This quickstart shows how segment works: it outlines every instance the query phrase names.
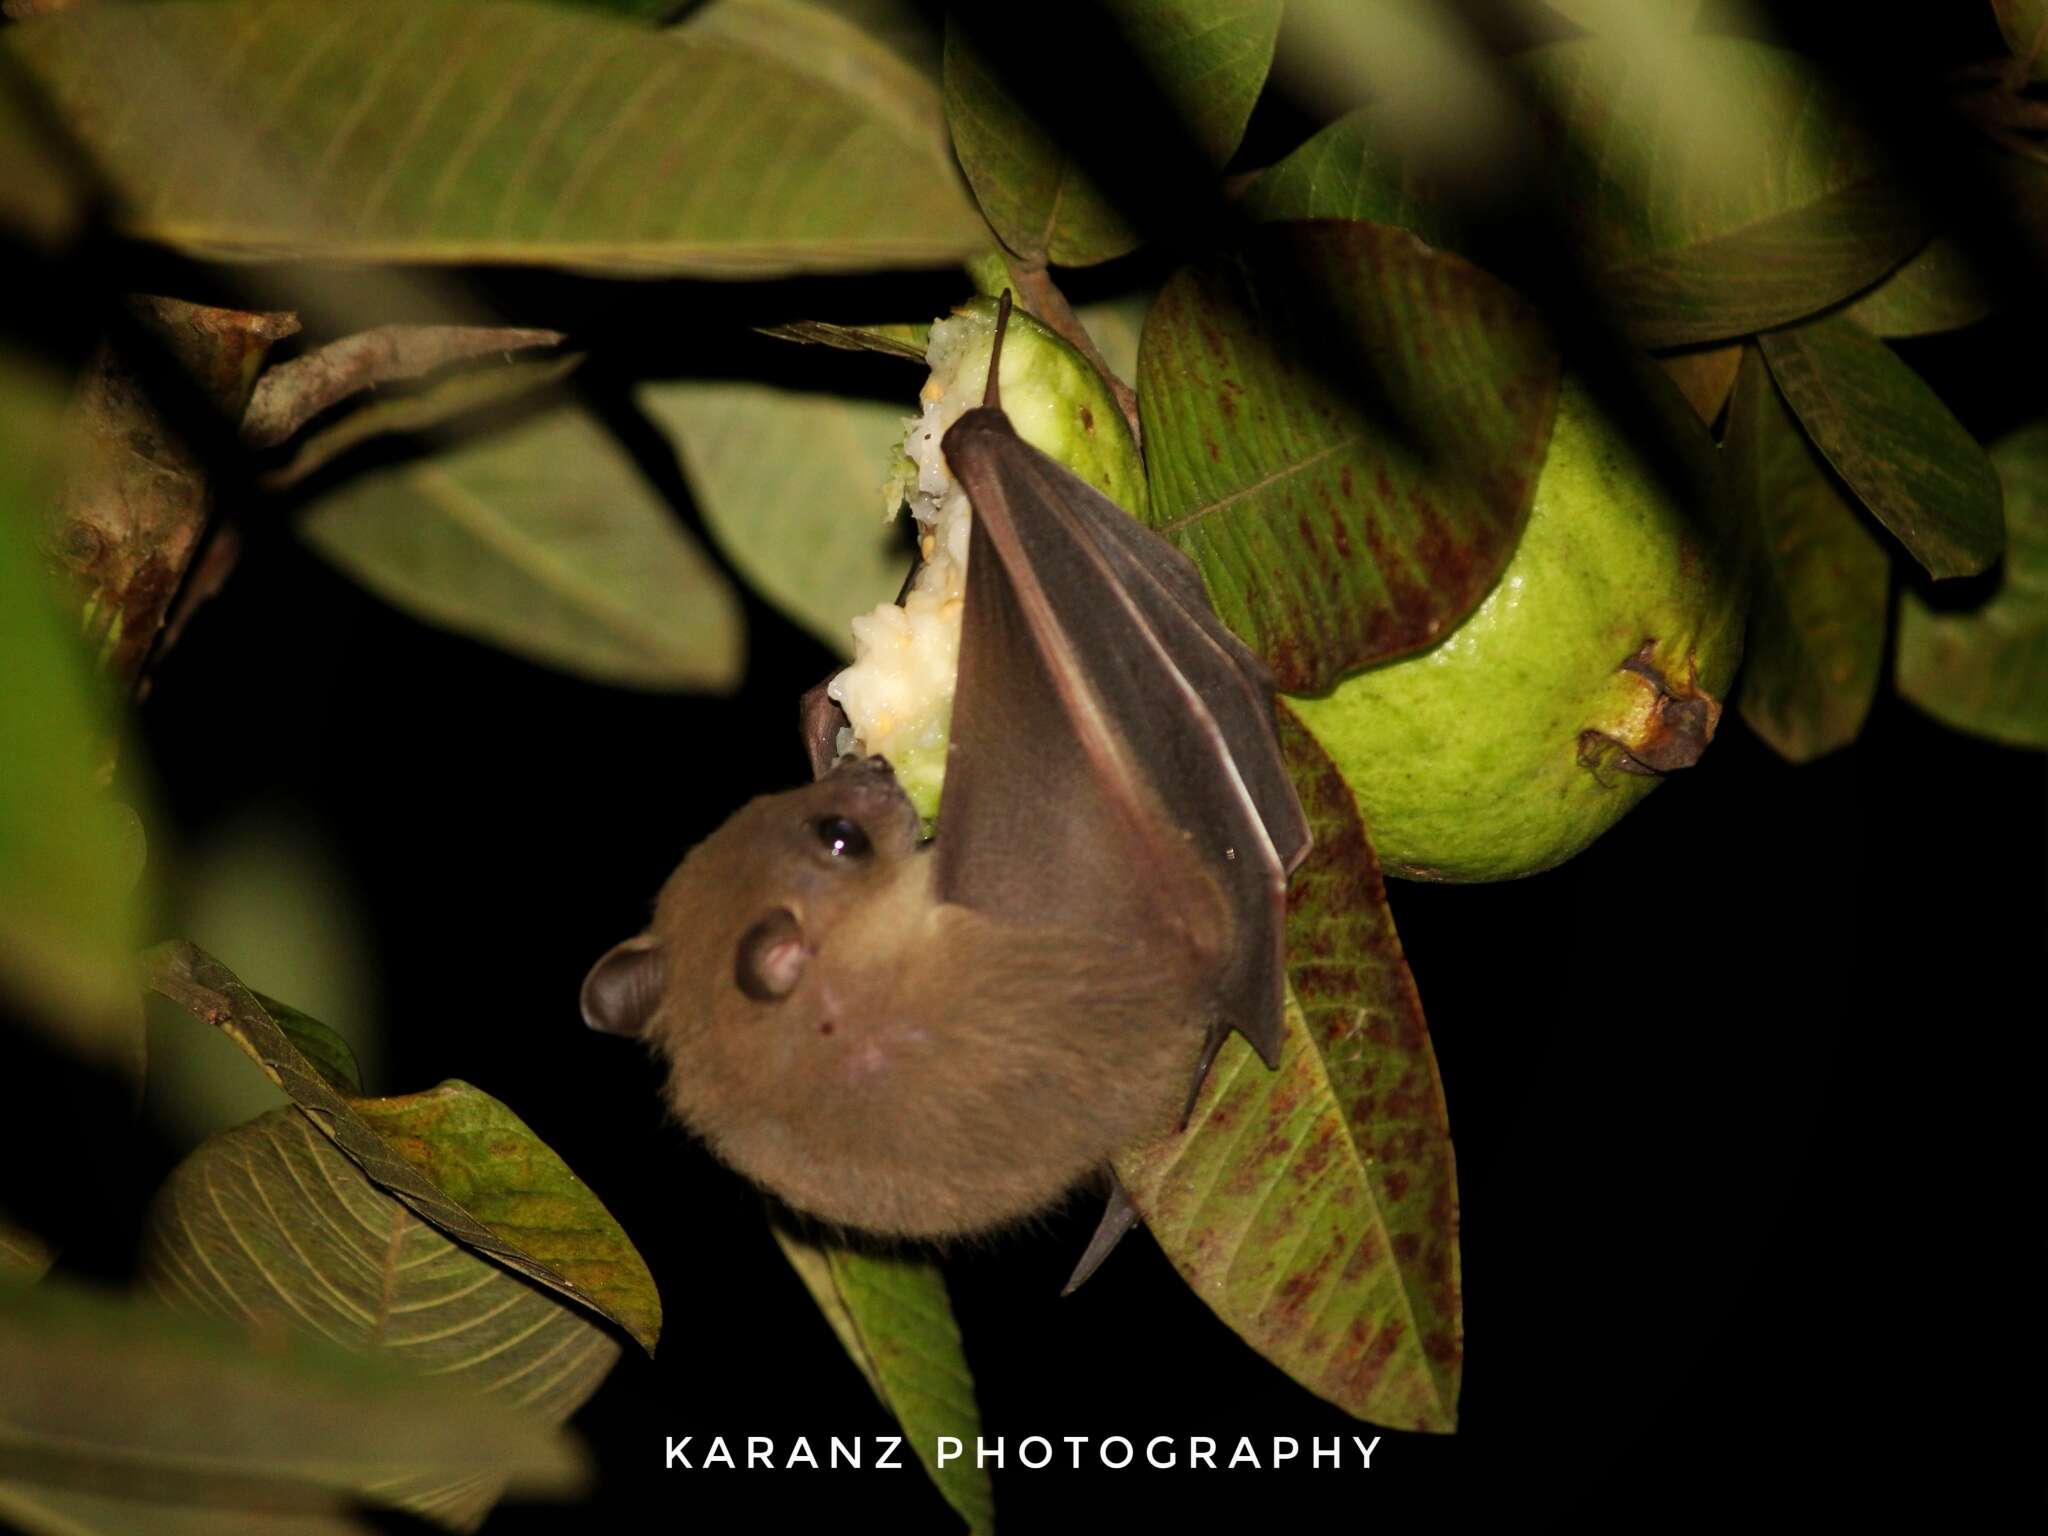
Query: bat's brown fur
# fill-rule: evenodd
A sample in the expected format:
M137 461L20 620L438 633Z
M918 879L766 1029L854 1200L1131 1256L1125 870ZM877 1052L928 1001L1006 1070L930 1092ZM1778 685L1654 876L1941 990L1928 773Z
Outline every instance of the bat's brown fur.
M843 770L807 788L755 799L689 855L663 889L651 933L662 945L665 984L646 1036L668 1057L670 1105L725 1160L799 1209L840 1224L895 1236L939 1236L986 1230L1043 1208L1121 1149L1169 1127L1180 1106L1202 1038L1212 957L1203 953L1227 921L1217 912L1152 923L1142 937L1044 913L1043 926L1000 921L934 897L931 856L917 845L917 818L886 770ZM749 929L781 908L795 917L803 948L798 979L784 996L750 996L735 977L736 956ZM867 835L865 854L834 853L819 827L842 817Z

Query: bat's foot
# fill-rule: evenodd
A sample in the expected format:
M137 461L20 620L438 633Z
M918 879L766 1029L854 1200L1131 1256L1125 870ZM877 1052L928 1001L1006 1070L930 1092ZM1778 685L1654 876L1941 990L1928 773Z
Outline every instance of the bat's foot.
M1069 1296L1088 1279L1140 1219L1137 1207L1112 1170L1108 1172L1110 1190L1102 1217L1094 1234L1061 1293Z
M1216 1058L1229 1034L1231 1026L1219 1020L1213 1020L1209 1026L1176 1130L1185 1131L1198 1097Z

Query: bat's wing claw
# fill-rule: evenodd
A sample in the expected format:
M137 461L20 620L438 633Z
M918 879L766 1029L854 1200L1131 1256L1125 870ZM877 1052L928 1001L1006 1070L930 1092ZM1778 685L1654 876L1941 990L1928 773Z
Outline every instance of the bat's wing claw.
M837 739L839 731L848 725L846 714L828 692L831 683L838 675L836 671L802 695L799 706L799 730L804 747L813 769L814 779L822 779L831 769L838 757Z
M1087 1247L1062 1290L1061 1295L1070 1295L1090 1277L1130 1230L1141 1221L1138 1209L1114 1172L1109 1171L1110 1190L1102 1217Z

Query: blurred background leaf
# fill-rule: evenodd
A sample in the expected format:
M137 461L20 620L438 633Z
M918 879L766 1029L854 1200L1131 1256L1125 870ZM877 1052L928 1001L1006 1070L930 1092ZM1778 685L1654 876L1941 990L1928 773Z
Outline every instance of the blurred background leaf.
M221 258L296 254L419 262L538 262L598 271L746 275L950 263L971 254L984 238L970 205L898 119L764 53L646 29L584 11L502 0L374 0L320 9L263 0L172 0L114 12L90 5L14 28L7 39L117 189L132 233Z
M4 1211L0 1211L0 1284L32 1283L48 1272L56 1257L56 1251L35 1233L8 1218Z
M217 1505L146 1503L114 1493L0 1482L0 1517L11 1519L26 1536L380 1536L386 1522L344 1514L309 1513L271 1508L238 1511Z
M106 679L94 670L79 638L76 608L66 615L36 539L51 521L58 489L65 395L61 379L16 355L0 352L0 677L0 937L0 991L74 1048L100 1062L133 1071L139 1062L141 1024L129 959L147 897L135 891L141 868L134 811L108 798L104 786L116 758L118 716Z
M1746 523L1751 603L1738 703L1745 722L1781 754L1794 762L1807 762L1856 740L1872 703L1884 656L1890 576L1889 556L1780 396L1758 351L1747 349L1730 414L1724 449L1737 504Z
M1514 148L1526 135L1525 112L1506 89L1493 62L1474 46L1465 11L1430 0L1289 0L1284 12L1272 73L1283 94L1323 120L1336 120L1371 102L1375 142L1395 151L1417 176L1472 187L1501 186L1496 178L1504 168L1513 180Z
M691 37L722 42L763 55L826 84L892 127L900 138L926 156L925 171L955 190L964 205L967 192L954 159L937 69L936 49L922 62L903 48L905 38L925 31L923 15L912 5L875 0L867 4L806 3L802 0L712 0L690 14L683 30Z
M2026 77L2035 80L2048 79L2048 0L1989 0L1999 27L2015 60L2022 65Z
M563 405L415 461L360 475L318 500L301 515L300 532L315 549L381 596L425 620L593 680L643 689L724 691L737 685L744 665L737 596L610 433L579 407Z
M15 67L0 58L0 230L47 249L62 248L82 230L88 193L79 175L25 96Z
M844 657L851 654L850 618L897 597L913 554L903 521L884 521L886 485L922 376L906 367L903 405L740 382L648 383L640 392L641 405L674 442L705 523L735 567L763 596Z
M1993 311L1991 292L1961 244L1953 236L1939 235L1846 309L1847 317L1880 337L1907 337L1951 331L1976 323Z
M1810 315L1870 286L1927 239L1925 222L1844 100L1813 64L1791 53L1733 37L1678 37L1652 47L1641 37L1578 39L1536 50L1519 61L1519 74L1540 97L1557 198L1599 293L1644 345L1669 346L1735 337Z
M948 25L945 49L945 103L955 151L991 228L1012 252L1030 262L1086 267L1125 253L1139 244L1139 233L1061 144L1035 123L979 51L980 45L955 21ZM1272 60L1282 9L1274 0L1104 0L1098 24L1115 28L1179 118L1191 142L1220 169L1241 141Z
M289 993L319 1018L341 1021L351 1059L361 1062L353 1092L384 1080L387 1048L368 923L344 863L305 817L286 805L251 809L213 828L203 839L180 850L170 902L173 931L189 934L207 951L236 955L238 973L258 990ZM219 1030L195 1028L190 1017L159 1001L148 1009L150 1025L146 1112L182 1148L288 1101Z
M1619 32L1624 34L1648 28L1679 31L1689 30L1698 19L1705 0L1544 0L1550 10L1593 32Z
M2004 487L2007 536L2005 557L1989 599L1961 608L1939 606L1910 588L1901 600L1896 677L1901 692L1928 713L1956 728L2018 746L2048 749L2048 423L2035 422L1999 440L1990 453Z
M1105 363L1118 380L1128 383L1136 380L1143 327L1157 296L1156 290L1148 288L1137 292L1080 306L1075 312Z
M1459 242L1459 230L1440 193L1431 189L1389 133L1382 113L1361 108L1328 125L1253 180L1242 198L1242 207L1249 216L1263 220L1334 218L1369 221L1407 229L1438 246L1453 250Z
M1886 345L1844 317L1831 317L1758 337L1772 375L1803 428L1851 490L1936 578L1981 572L1997 559L2003 546L2002 495L1988 457L1933 390Z
M472 1395L449 1391L302 1333L273 1332L263 1350L251 1350L245 1332L179 1316L156 1304L47 1283L39 1287L0 1287L0 1496L0 1509L62 1509L68 1489L132 1505L132 1524L86 1528L147 1533L155 1505L291 1512L342 1508L420 1477L484 1477L536 1495L573 1495L586 1481L584 1457L559 1428Z

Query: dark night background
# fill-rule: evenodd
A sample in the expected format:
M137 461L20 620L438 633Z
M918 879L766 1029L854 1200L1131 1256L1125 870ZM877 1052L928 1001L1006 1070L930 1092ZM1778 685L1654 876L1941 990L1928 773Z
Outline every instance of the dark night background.
M1890 1520L1923 1503L1971 1523L2041 1505L2038 1416L2009 1406L2039 1400L2039 1169L2024 1061L2039 1029L2048 915L2048 759L1955 735L1891 696L1888 678L1861 741L1814 766L1785 766L1728 712L1713 748L1577 861L1529 881L1490 887L1389 886L1441 1063L1459 1163L1467 1357L1458 1436L1384 1433L1371 1471L999 1472L996 1504L1009 1530L1089 1523L1084 1496L1157 1521L1219 1528L1338 1500L1348 1522L1480 1519L1535 1527L1777 1515ZM793 702L834 660L751 597L746 687L728 700L646 696L589 685L413 623L300 547L276 508L228 497L247 544L235 577L163 662L139 730L163 790L156 840L169 859L257 807L279 811L335 851L367 932L387 1062L372 1091L402 1092L461 1076L508 1103L597 1191L649 1260L668 1312L658 1360L628 1355L576 1421L604 1477L590 1504L501 1508L489 1533L591 1530L636 1509L673 1525L740 1499L760 1523L855 1517L909 1530L958 1527L921 1472L663 1472L663 1437L884 1435L893 1429L769 1239L758 1198L661 1118L655 1067L632 1046L582 1029L575 994L590 961L641 924L649 897L684 850L748 796L801 778ZM1039 1229L955 1251L947 1268L988 1437L1119 1435L1302 1440L1376 1432L1308 1394L1235 1340L1138 1234L1072 1299L1057 1294L1096 1214L1081 1200ZM568 326L594 353L578 388L631 430L624 391L695 308L681 287L488 278L484 288L509 320ZM1970 331L1903 349L1985 439L2048 408L2039 311L2020 307ZM100 1238L77 1235L72 1263L113 1275L173 1151L147 1131L82 1170ZM100 268L18 277L143 287L204 299L212 277L116 248ZM1905 60L1819 27L1800 42L1851 59L1878 88ZM637 450L678 501L687 500L667 451L641 428ZM806 379L855 366L803 357ZM1262 122L1270 159L1291 125Z

